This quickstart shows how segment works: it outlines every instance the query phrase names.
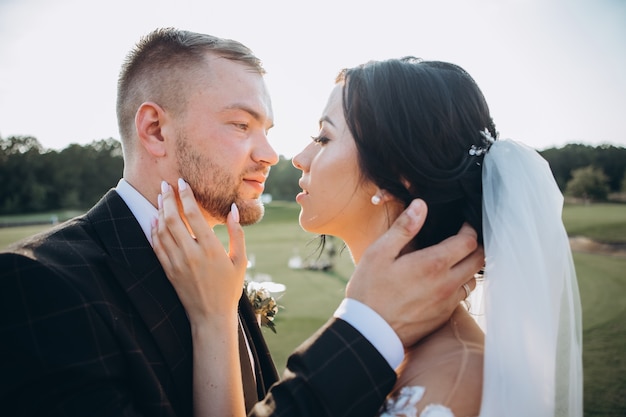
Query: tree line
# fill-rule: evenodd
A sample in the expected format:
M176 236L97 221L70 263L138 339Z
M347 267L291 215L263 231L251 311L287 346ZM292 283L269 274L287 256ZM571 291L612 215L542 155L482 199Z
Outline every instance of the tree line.
M114 187L122 174L123 164L121 146L118 140L110 139L96 141L84 146L72 144L60 151L44 149L37 139L31 136L13 136L6 139L0 138L0 214L19 214L43 212L61 209L73 209L82 210L92 206L109 188Z
M59 151L46 149L33 136L12 136L5 139L0 137L0 214L20 214L44 212L65 209L84 210L95 204L106 191L115 186L122 175L123 165L121 142L112 138L95 141L86 145L72 144ZM560 148L550 148L540 152L548 161L560 189L567 194L594 200L606 200L611 193L626 192L626 148L604 145L594 147L580 144L570 144ZM293 167L290 159L280 156L278 164L272 168L265 190L275 200L292 201L300 189L298 185L300 171Z

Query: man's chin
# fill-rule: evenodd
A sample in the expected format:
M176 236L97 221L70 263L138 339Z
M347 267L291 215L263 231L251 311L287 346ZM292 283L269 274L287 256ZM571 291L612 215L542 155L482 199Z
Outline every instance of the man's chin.
M250 225L254 224L258 222L263 218L265 210L264 206L260 199L253 200L245 200L237 202L238 207L240 216L240 224L244 226Z

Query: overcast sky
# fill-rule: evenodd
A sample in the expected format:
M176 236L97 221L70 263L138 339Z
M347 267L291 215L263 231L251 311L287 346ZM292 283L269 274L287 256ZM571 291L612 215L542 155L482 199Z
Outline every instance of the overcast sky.
M375 2L364 0L266 1L154 0L0 0L0 136L33 135L47 148L61 149L72 143L84 144L109 137L119 139L115 115L115 93L118 70L127 52L141 36L157 27L172 26L239 40L251 48L264 62L274 107L276 126L269 135L278 153L291 158L317 133L317 122L339 69L371 60L413 55L427 59L451 61L463 67L473 76L485 94L501 136L520 140L539 150L574 142L595 145L603 143L626 146L626 0L388 0Z

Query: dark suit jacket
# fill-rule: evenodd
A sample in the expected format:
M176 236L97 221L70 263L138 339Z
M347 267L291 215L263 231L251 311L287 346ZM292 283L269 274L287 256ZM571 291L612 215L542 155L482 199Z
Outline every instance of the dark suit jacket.
M111 191L86 214L19 244L0 256L0 415L7 416L192 416L192 348L189 324L183 307L132 213L115 191ZM324 416L373 416L395 381L395 375L375 349L353 328L341 320L332 320L290 358L285 376L250 413L254 416ZM242 296L240 315L255 360L258 398L262 398L278 377L248 301Z

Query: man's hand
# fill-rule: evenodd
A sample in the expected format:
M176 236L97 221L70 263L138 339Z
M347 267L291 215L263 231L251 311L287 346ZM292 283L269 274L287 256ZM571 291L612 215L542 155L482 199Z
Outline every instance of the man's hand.
M346 289L346 296L366 304L382 316L398 335L405 347L411 346L444 323L467 294L462 285L466 283L474 290L476 283L473 276L484 266L484 253L482 247L478 247L476 231L468 225L464 225L457 234L436 245L399 256L403 248L417 233L423 225L427 212L426 204L421 200L414 200L387 231L365 251Z

